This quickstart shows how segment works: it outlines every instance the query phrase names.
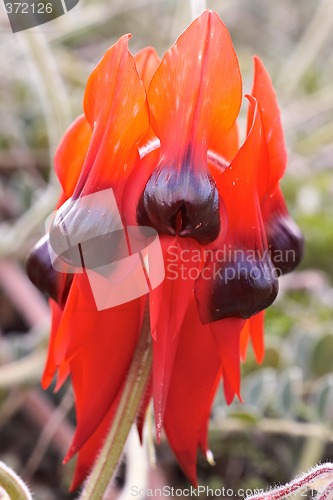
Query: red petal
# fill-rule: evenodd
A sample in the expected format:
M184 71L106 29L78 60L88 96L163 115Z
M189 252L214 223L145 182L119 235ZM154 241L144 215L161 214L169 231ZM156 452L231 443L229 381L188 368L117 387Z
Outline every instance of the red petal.
M43 389L47 389L51 383L56 372L57 368L57 364L54 358L54 345L57 332L61 319L63 311L60 307L54 300L50 299L49 303L51 310L52 323L51 324L50 338L48 351L48 355L41 382Z
M206 423L212 401L212 392L217 386L216 380L220 377L219 364L219 359L216 353L216 347L209 330L209 326L204 326L200 323L195 302L192 300L184 321L179 338L179 342L171 379L165 415L164 425L170 445L175 453L180 465L191 482L196 486L196 459L198 446L204 446L203 429Z
M272 276L273 267L267 254L267 245L259 203L257 191L257 165L260 158L261 142L261 126L260 115L254 98L250 97L250 106L255 107L253 125L245 142L229 167L222 173L217 170L212 170L219 193L224 203L228 220L227 233L222 248L211 253L207 263L195 285L195 294L197 298L200 318L205 323L231 317L247 318L268 306L276 298L277 288L277 280ZM257 277L254 281L251 277L253 269ZM228 271L232 271L232 279Z
M246 355L248 344L249 339L251 339L254 352L257 362L260 363L262 362L264 355L264 311L262 311L257 314L246 320L245 324L241 332L240 346L241 352L241 359L244 360L246 359Z
M91 470L93 465L104 442L111 425L119 400L119 395L118 393L112 406L111 406L101 422L90 437L86 441L79 451L75 469L75 473L70 487L70 491L74 491L87 477ZM65 458L63 462L66 463L69 458Z
M145 298L134 301L109 309L98 311L96 307L86 275L75 275L66 305L60 321L55 315L54 331L56 335L52 335L49 358L44 377L44 384L48 383L53 375L55 366L59 366L60 376L57 386L58 388L67 372L69 364L76 402L77 429L71 446L66 458L73 456L95 430L114 401L129 367L142 323Z
M153 76L157 68L160 63L160 58L157 53L153 47L146 47L138 52L134 57L137 69L140 76L146 89L148 89L151 82Z
M62 310L57 303L50 299L50 303L52 316L52 321L50 342L47 361L42 379L42 385L44 389L49 386L57 370L57 381L55 391L59 390L69 374L70 370L66 356L66 352L70 343L73 324L77 327L77 324L80 324L80 320L75 324L76 318L72 318L72 307L75 308L77 301L77 291L74 278L74 287L72 284L64 309ZM70 321L74 319L74 324Z
M226 160L227 163L229 163L233 160L237 153L239 149L239 134L238 125L236 121L231 129L218 139L218 141L213 147L214 153L219 154L222 158L222 160Z
M264 355L264 316L266 312L262 311L256 315L250 318L250 331L251 339L255 355L258 363L262 362Z
M228 318L223 320L213 322L209 325L216 344L221 361L225 396L227 404L230 404L236 394L241 400L240 391L240 334L246 320L235 318Z
M157 68L160 63L160 58L153 47L147 47L138 52L134 57L135 61L138 72L142 80L146 90L148 90L150 84L153 76ZM142 146L152 142L152 141L157 140L155 135L151 127L150 128L146 135L141 139L140 144Z
M245 362L250 336L250 329L249 320L250 319L246 320L242 329L240 339L240 352L241 360Z
M211 412L211 408L213 404L217 390L220 384L221 380L221 376L220 371L215 380L215 384L212 386L209 401L210 399L210 403L208 403L207 408L206 414L203 419L203 423L200 432L199 437L198 446L204 455L206 456L209 449L208 437L209 427L209 423Z
M85 116L86 115L81 115L73 122L66 132L56 151L54 159L54 167L64 192L65 198L67 199L72 196L81 171L88 148L92 133L91 128Z
M138 142L148 130L149 120L149 115L144 87L136 69L135 62L128 49L128 41L129 35L125 35L107 51L103 58L89 77L84 98L84 111L93 132L90 144L75 193L79 194L85 187L85 194L95 192L106 187L112 187L120 194L124 183L134 165L136 158Z
M122 203L122 212L125 223L130 226L137 225L137 208L148 179L156 167L159 161L160 155L159 149L156 149L140 160L140 161L129 177L126 183Z
M285 142L279 107L270 76L260 59L254 56L254 79L252 91L252 95L256 98L261 113L265 147L264 147L262 163L259 172L260 197L268 193L274 188L285 172L287 161L287 155ZM251 126L253 113L249 107L248 127Z
M76 402L77 428L74 438L66 458L67 460L76 453L98 426L113 403L130 365L131 361L142 323L144 306L143 301L136 300L125 304L101 311L91 310L82 315L85 311L80 311L81 317L80 323L72 324L72 334L77 337L76 342L81 344L75 355L69 360L72 380Z
M156 289L150 292L150 304L151 326L153 337L153 387L155 418L158 440L162 427L169 386L179 339L179 334L189 303L193 298L194 282L200 273L201 263L201 252L200 247L190 240L173 237L162 236L160 239L163 249L165 269L165 278L162 284Z
M113 402L129 366L141 326L145 299L140 299L109 309L98 312L86 275L75 275L65 308L52 346L52 353L55 365L62 367L69 363L75 395L78 427L67 458L71 457L82 445L98 425Z
M164 57L152 80L148 93L153 129L161 141L163 155L171 159L175 166L183 159L189 147L202 150L203 154L196 155L200 158L204 158L208 148L230 129L235 121L240 108L242 87L238 61L228 31L216 13L207 11L190 25Z
M85 308L78 305L83 298L79 291L78 283L79 277L78 275L74 275L73 281L69 292L67 300L62 313L61 320L58 325L57 332L53 344L53 355L57 366L59 366L65 359L67 362L66 355L71 338L72 333L76 331L78 325L80 325L82 320L81 315L81 310L85 311ZM90 303L90 307L86 311L86 315L92 307Z
M229 168L222 173L213 172L214 178L220 194L224 202L228 216L228 230L225 241L230 242L236 240L246 241L246 248L252 248L258 245L261 250L262 248L261 234L262 230L262 223L259 208L257 192L257 167L259 162L262 142L261 129L261 118L255 100L249 96L250 104L249 108L253 109L253 123L245 142L232 162Z

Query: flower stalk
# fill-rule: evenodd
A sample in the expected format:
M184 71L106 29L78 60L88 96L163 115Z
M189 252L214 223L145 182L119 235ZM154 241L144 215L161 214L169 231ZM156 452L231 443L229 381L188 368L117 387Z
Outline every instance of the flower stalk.
M4 498L26 500L32 500L32 497L27 487L20 477L11 469L7 465L0 461L0 498Z
M152 362L152 349L148 313L146 315L133 359L126 379L117 410L108 435L91 473L80 496L80 500L98 500L102 498L113 476L117 469L123 449L132 425L137 414L141 399L145 391L151 370Z
M290 482L284 485L269 490L263 493L256 494L247 498L246 500L278 500L291 497L299 492L304 492L311 489L319 492L313 500L329 500L333 498L333 484L332 480L333 472L333 463L326 463L318 465L305 474L300 475Z

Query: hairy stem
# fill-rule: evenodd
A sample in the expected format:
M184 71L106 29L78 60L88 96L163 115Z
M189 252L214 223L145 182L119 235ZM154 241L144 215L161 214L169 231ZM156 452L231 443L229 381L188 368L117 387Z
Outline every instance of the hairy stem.
M0 498L2 498L2 495L7 495L9 499L32 500L32 497L27 487L20 477L16 475L16 473L2 462L0 462Z
M116 470L127 438L132 425L134 421L149 378L152 362L152 354L151 339L148 319L145 320L142 330L124 386L118 406L108 435L101 452L87 481L79 500L100 500L105 492L110 481Z

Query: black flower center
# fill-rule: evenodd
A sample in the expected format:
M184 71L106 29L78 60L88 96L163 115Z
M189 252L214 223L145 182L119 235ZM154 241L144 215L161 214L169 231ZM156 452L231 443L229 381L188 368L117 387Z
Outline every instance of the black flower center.
M152 226L160 233L173 235L177 234L181 237L191 237L201 244L206 244L215 240L220 232L220 215L219 211L220 203L217 188L210 174L204 170L195 169L186 163L181 168L165 165L158 167L151 175L146 185L137 209L137 220L140 225Z

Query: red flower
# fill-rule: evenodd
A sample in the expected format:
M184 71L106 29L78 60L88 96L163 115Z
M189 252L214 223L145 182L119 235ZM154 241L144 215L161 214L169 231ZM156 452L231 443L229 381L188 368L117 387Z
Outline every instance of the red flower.
M142 326L145 307L148 300L153 344L153 364L152 383L141 405L142 413L153 395L158 439L163 428L182 468L192 482L196 484L196 461L197 447L207 453L207 424L214 395L222 377L227 403L240 394L240 359L245 357L247 342L251 338L258 362L263 358L263 312L276 298L278 286L278 276L293 269L301 259L303 240L299 230L288 214L279 185L286 166L286 153L278 106L269 76L259 59L255 57L255 78L249 105L247 138L239 149L236 121L242 100L242 84L237 58L227 29L215 13L207 11L190 25L160 62L154 50L147 47L133 58L127 49L128 36L124 36L106 53L89 78L84 99L84 112L67 131L55 155L55 168L63 190L50 234L64 234L64 218L85 237L94 226L102 227L108 216L103 206L92 206L88 217L78 202L84 196L112 188L124 226L151 226L158 231L163 252L165 280L147 295L109 309L97 310L86 272L72 274L55 272L48 255L48 242L45 238L29 257L28 270L33 282L49 294L53 320L48 358L42 384L47 388L57 371L57 389L70 374L76 399L77 429L66 460L79 453L73 487L77 486L88 473L115 414L125 379Z

